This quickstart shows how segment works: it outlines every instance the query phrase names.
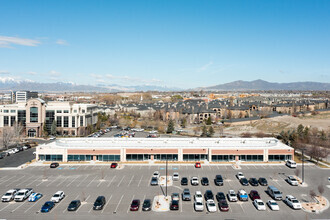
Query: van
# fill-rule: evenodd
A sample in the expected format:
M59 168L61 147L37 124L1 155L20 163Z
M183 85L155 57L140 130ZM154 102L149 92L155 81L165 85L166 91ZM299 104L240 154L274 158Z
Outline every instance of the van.
M276 187L272 186L268 186L267 191L267 192L273 199L278 200L282 200L282 192L279 191Z
M296 162L292 160L287 160L286 163L287 166L291 168L296 168L297 166Z

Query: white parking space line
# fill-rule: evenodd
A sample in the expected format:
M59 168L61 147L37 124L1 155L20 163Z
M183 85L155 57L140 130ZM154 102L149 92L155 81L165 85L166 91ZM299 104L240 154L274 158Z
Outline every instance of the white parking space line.
M110 186L116 176L117 175L113 176L113 177L107 186L108 188Z
M77 200L79 196L80 195L76 196L74 200ZM66 210L67 212L67 206L63 211L63 214ZM71 203L71 202L70 201L70 203Z
M46 185L48 187L49 186L59 178L61 177L59 176L55 178L54 179L54 180L50 182L50 183Z
M140 164L139 170L143 169L142 168L142 166Z
M97 176L95 176L86 187L87 187L95 180Z
M219 166L216 166L218 170L220 169Z
M56 185L58 186L65 182L69 177L68 175L63 181ZM38 185L37 184L37 186L38 186Z
M78 187L87 179L89 175L85 175L87 176L81 181L80 182L77 186Z
M16 175L8 179L3 181L3 182L0 183L0 185L16 177Z
M127 210L127 214L129 212L130 208L130 203ZM129 201L133 201L135 195L133 195L131 200Z
M12 213L16 211L16 210L26 203L26 200L25 202L21 202L21 204L15 208L15 209L10 212Z
M4 207L0 210L0 212L7 208L7 207L11 205L10 203Z
M144 175L142 175L140 180L138 184L138 188L140 186L143 176Z
M80 176L78 176L75 178L68 184L67 185L66 187L68 187Z
M145 194L143 200L141 200L141 210L140 208L139 212L142 212L142 209L143 203L146 197L146 196Z
M115 213L116 213L119 206L124 196L123 194L120 199L114 212Z
M150 171L151 167L150 164L148 168Z
M134 175L133 175L128 185L129 187L134 177Z
M39 177L37 178L31 182L27 183L27 186L31 186L32 184L33 183L39 180L40 182L42 179L42 177Z
M113 195L112 194L108 200L107 200L105 205L102 210L101 213L103 213L106 207L110 202L112 198Z
M119 183L118 183L117 187L119 187L125 177L125 174Z
M100 183L96 186L98 187L105 181L106 177L106 174L105 176L101 181L100 179Z
M25 213L35 206L38 202L44 198L45 197L43 197L39 199L35 202L34 203L33 205L32 205L23 212Z
M88 167L89 166L85 166L84 170L86 170Z
M1 181L5 179L8 175L1 177L0 180Z
M34 176L32 176L30 177L25 180L19 183L21 184L31 179L32 178L36 177Z
M245 209L244 209L242 204L240 204L241 207L244 213L245 213Z
M211 170L211 166L209 164L208 166L209 170Z
M130 169L134 168L133 167L133 165L130 165Z
M224 166L226 170L228 169L227 166Z

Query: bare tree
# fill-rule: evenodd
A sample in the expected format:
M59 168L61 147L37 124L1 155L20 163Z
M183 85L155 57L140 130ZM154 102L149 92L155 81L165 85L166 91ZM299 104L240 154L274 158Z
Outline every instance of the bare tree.
M324 186L322 184L318 186L318 192L320 193L321 197L324 192Z
M309 194L312 200L314 200L314 199L316 195L317 194L313 191L315 190L310 190Z
M19 123L15 122L13 128L13 136L16 146L20 143L24 129L24 128L21 123Z
M2 133L2 145L4 149L8 150L8 148L11 144L13 141L14 136L14 132L13 132L12 128L8 127L4 127Z

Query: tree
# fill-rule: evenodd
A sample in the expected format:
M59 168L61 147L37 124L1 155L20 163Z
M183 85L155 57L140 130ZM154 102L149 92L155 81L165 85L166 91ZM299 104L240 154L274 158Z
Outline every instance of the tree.
M15 121L12 130L13 128L13 137L16 145L17 147L19 143L20 143L22 135L24 130L24 125L23 127L21 123L16 123Z
M174 122L171 118L168 123L167 132L168 133L172 133L174 130Z
M301 124L299 124L297 128L297 133L300 139L301 138L303 137L304 126Z
M212 123L211 117L208 117L207 121L206 122L207 125L211 125Z
M53 120L51 127L51 135L55 136L56 135L56 131L57 125L56 124L56 120Z
M46 138L48 135L48 133L46 123L44 123L43 128L43 134Z
M186 127L187 122L186 118L183 118L182 120L181 127L184 128Z
M318 190L321 196L322 196L322 195L324 192L324 186L322 184L318 186Z
M213 133L215 133L213 127L211 126L209 127L208 136L211 137L215 134Z
M308 141L309 135L309 128L306 126L303 131L303 138Z
M2 144L4 149L8 150L8 148L13 141L14 135L14 134L13 130L9 127L4 127L2 133Z
M316 195L317 194L313 191L315 190L310 190L309 194L312 200L313 200Z
M207 135L207 128L205 124L202 129L202 132L201 137L206 137Z

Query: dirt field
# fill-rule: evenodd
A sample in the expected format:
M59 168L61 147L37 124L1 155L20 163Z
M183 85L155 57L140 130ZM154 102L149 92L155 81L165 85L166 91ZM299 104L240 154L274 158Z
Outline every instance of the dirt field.
M233 125L229 127L225 128L224 132L227 134L238 135L244 132L256 133L254 132L274 133L278 133L283 130L287 130L294 129L300 124L307 126L318 128L320 130L326 130L324 131L330 130L330 112L325 114L321 114L313 116L312 115L308 116L298 117L287 116L283 116L272 118L263 119L256 121L250 123L246 125Z

